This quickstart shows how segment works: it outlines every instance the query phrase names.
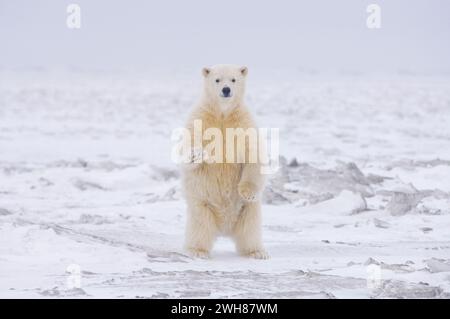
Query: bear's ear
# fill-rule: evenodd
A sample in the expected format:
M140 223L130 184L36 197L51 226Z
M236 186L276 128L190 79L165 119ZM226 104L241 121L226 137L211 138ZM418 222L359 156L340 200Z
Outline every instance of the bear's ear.
M207 77L210 73L211 70L209 68L205 67L202 69L202 73L204 77Z
M244 76L246 76L248 72L248 68L244 66L243 65L240 69L241 74Z

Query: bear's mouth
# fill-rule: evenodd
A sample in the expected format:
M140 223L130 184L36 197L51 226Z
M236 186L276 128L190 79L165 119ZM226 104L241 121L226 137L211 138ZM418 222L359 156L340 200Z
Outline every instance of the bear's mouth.
M227 94L222 93L222 94L219 95L224 98L228 98L232 97L232 94L231 93L227 93Z

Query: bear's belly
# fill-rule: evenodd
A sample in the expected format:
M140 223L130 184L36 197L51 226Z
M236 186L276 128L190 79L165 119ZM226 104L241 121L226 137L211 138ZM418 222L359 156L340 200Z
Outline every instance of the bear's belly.
M237 189L241 176L242 168L242 164L205 164L200 168L186 173L184 177L184 189L186 196L207 203L214 214L216 220L216 224L223 233L227 233L231 231L236 221L243 206L243 202L238 193Z

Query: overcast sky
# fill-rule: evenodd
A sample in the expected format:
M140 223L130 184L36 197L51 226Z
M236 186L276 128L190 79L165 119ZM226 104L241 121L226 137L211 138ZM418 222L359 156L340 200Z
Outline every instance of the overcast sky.
M307 1L291 0L256 0L252 1L232 0L162 0L158 1L118 0L0 0L0 67L59 67L64 66L107 69L173 67L196 67L218 63L236 63L259 67L291 67L327 71L339 70L358 71L380 71L395 72L399 70L407 70L419 72L450 72L450 0L388 0L384 1L346 0L311 0ZM78 3L81 8L81 30L68 29L66 25L66 6L71 3ZM369 3L378 3L381 8L381 29L368 29L366 25L367 15L366 8Z

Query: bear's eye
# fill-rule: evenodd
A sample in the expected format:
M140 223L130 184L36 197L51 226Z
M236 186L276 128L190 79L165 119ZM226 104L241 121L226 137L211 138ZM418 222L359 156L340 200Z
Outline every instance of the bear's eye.
M220 79L217 79L215 80L217 84L218 83L220 82Z
M237 81L236 80L234 77L232 80L233 83Z

